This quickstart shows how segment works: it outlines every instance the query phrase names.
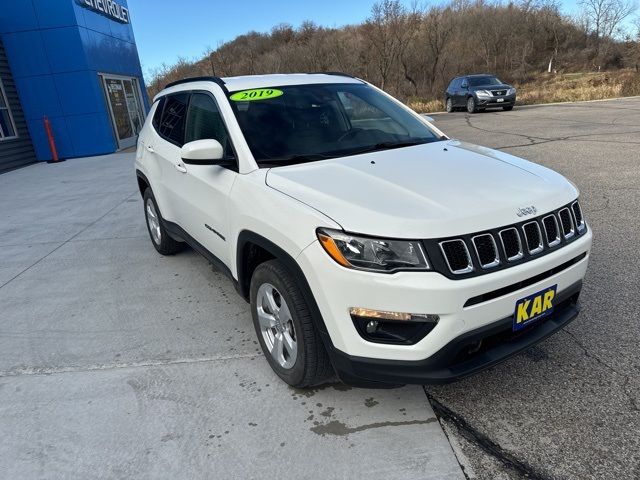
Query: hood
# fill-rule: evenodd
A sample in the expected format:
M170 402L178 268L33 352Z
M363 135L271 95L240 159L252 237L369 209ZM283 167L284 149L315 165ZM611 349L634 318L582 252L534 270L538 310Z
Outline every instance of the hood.
M267 185L304 203L325 214L339 224L345 231L393 238L436 238L474 232L518 222L527 218L516 215L518 208L534 206L538 215L554 209L575 199L578 193L575 187L559 174L541 166L498 151L453 140L309 163L270 169L266 177Z

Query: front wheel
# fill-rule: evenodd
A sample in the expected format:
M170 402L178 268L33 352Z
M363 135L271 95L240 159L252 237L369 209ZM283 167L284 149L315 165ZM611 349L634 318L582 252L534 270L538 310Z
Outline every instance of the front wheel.
M467 105L466 103L468 113L472 114L477 112L478 111L476 105L476 103L474 97L469 97L467 100Z
M452 113L454 109L453 108L452 98L447 98L445 104L445 108L447 113Z
M334 374L331 364L321 339L314 326L311 312L293 277L279 260L270 260L258 266L252 276L250 288L251 307L254 326L264 354L269 364L276 374L289 385L298 388L310 387L324 382Z

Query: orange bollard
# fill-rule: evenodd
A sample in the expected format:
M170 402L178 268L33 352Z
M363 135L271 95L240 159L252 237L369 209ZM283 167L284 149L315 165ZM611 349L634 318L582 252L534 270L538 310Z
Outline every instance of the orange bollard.
M52 156L52 160L50 160L46 163L56 163L60 161L55 143L55 140L52 131L50 122L46 115L43 118L45 130L47 135L50 148Z

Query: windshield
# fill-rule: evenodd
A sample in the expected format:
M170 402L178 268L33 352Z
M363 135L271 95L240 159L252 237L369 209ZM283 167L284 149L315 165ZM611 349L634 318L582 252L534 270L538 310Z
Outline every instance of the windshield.
M365 84L315 84L256 89L230 93L229 99L245 138L259 166L275 166L296 163L300 163L437 141L439 137L421 121L388 98Z
M468 82L469 86L485 86L496 85L500 85L503 83L499 79L493 76L482 76L478 77L469 77Z

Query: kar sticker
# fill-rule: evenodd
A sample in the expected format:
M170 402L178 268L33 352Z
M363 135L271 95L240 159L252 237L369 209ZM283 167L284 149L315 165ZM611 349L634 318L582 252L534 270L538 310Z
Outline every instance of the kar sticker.
M283 95L283 91L276 89L253 89L249 90L246 90L234 93L230 97L231 100L236 102L249 101L264 100L274 98Z

